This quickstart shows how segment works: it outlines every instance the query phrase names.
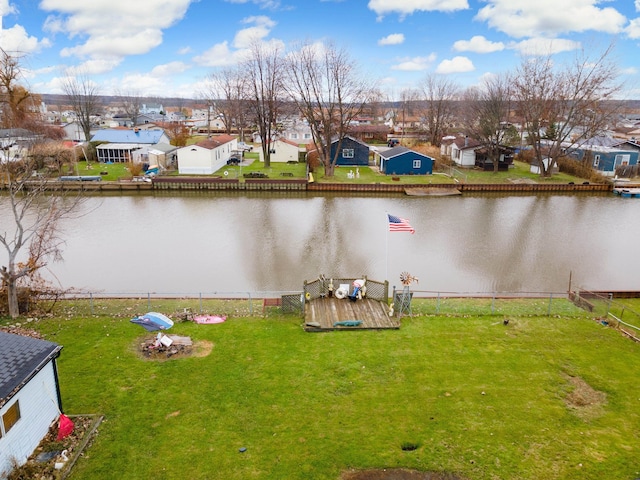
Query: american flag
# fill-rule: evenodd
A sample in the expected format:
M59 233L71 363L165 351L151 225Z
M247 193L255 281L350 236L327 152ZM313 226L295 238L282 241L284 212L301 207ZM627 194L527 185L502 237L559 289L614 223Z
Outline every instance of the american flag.
M410 225L407 219L403 219L393 215L389 214L388 213L389 231L392 232L409 232L414 235L415 229Z

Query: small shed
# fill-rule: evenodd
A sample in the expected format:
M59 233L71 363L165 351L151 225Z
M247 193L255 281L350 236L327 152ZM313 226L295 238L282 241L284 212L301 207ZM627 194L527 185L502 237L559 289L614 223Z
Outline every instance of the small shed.
M20 465L24 464L47 433L51 424L57 419L62 409L56 364L56 359L63 347L51 342L1 331L0 332L0 478L10 472L13 460Z
M433 170L434 159L428 156L403 146L397 146L387 150L377 152L376 155L379 159L380 171L388 175L423 175L432 174Z
M537 160L533 160L530 166L530 172L536 174L541 174L541 169L540 164ZM545 171L548 171L551 160L549 157L545 157L541 160L544 165ZM559 168L555 162L551 174L555 174L559 172Z

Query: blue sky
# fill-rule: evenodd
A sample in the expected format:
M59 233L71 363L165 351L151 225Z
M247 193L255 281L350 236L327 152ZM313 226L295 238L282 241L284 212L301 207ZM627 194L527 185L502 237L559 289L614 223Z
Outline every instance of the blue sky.
M61 93L61 79L75 71L81 71L100 86L101 93L108 95L125 92L148 96L193 98L197 96L208 73L237 64L252 39L279 44L286 51L303 41L330 42L346 49L365 75L377 81L389 98L397 99L404 89L417 87L428 74L445 75L463 86L479 84L484 76L512 70L528 55L553 52L559 62L568 61L583 49L589 52L603 51L614 41L614 56L629 97L640 99L640 0L261 0L0 0L1 27L0 46L10 53L20 52L26 83L36 93Z

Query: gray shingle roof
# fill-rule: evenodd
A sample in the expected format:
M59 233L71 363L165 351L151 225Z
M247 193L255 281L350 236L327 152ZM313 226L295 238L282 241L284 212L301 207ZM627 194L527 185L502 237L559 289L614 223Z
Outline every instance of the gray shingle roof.
M0 331L0 407L18 392L16 391L53 358L57 357L62 347L52 342L9 333Z

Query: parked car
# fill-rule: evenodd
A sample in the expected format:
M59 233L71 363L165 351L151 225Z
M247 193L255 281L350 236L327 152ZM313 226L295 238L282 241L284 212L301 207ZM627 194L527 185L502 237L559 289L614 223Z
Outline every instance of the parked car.
M237 154L232 154L232 155L227 162L227 165L238 165L242 162L242 158L241 155Z
M239 150L244 151L251 151L253 150L253 146L248 144L244 142L238 142L237 146Z

